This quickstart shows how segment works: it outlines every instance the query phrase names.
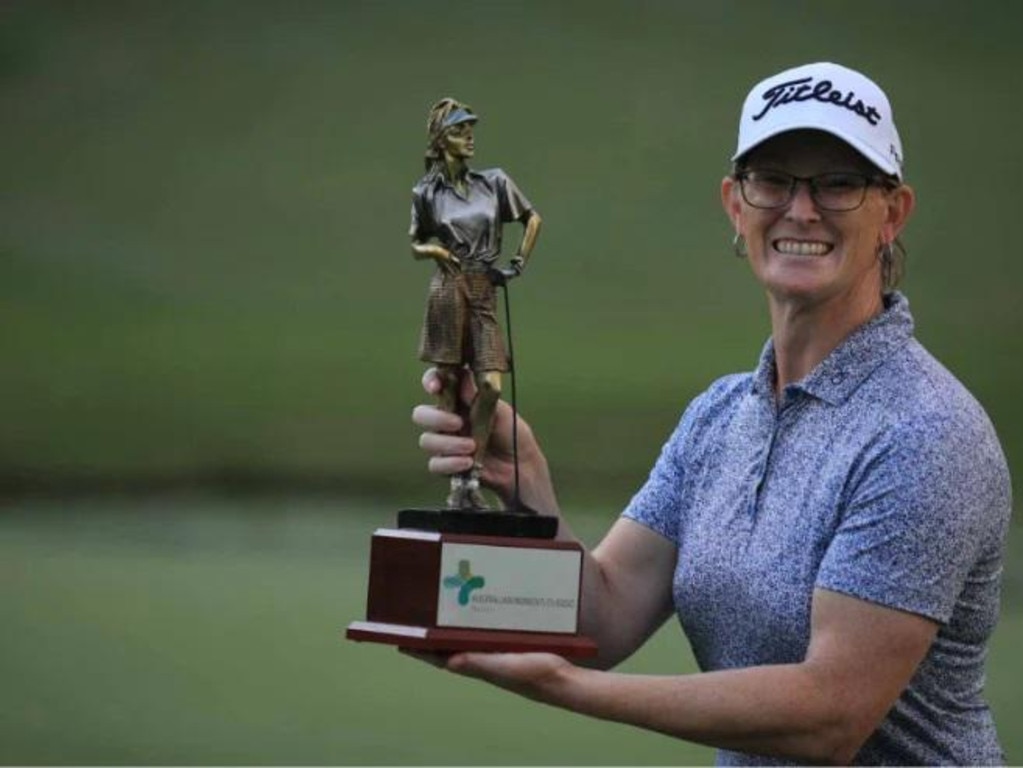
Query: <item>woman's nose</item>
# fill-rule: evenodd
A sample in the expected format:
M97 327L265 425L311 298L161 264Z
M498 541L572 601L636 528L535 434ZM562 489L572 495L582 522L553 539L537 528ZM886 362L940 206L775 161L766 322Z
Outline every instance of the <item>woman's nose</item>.
M797 220L815 220L820 218L820 213L813 198L809 181L797 180L792 199L787 210L787 217Z

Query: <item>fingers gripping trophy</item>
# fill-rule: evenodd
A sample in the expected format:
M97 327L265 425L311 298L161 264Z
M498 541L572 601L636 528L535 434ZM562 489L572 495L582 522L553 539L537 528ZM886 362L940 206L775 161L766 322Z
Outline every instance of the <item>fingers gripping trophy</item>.
M509 361L496 314L496 286L522 274L534 246L542 223L538 214L510 177L499 168L476 171L468 165L475 151L474 128L478 118L469 106L447 97L432 106L427 122L428 144L425 156L426 173L413 187L410 235L415 259L433 259L437 267L430 283L419 351L420 359L435 365L443 384L439 397L439 407L465 416L468 431L477 446L472 470L452 477L446 508L484 510L489 507L480 491L481 462L489 440L496 407L501 394L502 374L509 371ZM524 226L521 240L508 268L498 268L504 223L519 222ZM474 377L476 394L466 409L460 397L465 376Z

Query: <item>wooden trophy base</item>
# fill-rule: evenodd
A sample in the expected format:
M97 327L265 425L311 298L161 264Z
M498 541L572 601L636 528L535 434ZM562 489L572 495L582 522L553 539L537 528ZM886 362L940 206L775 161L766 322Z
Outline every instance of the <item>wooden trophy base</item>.
M404 510L398 521L419 520L423 513L439 526L465 526L512 532L505 535L479 535L407 528L377 530L372 537L366 621L351 622L344 635L350 640L380 643L427 651L553 652L566 657L593 657L598 649L592 640L577 634L583 553L578 543L521 535L522 520L497 519L510 514L535 520L540 516L517 513L469 513L486 521L466 522L460 510Z
M567 658L583 658L595 656L598 649L593 641L583 636L507 631L496 631L417 627L401 625L357 621L349 623L345 637L352 640L394 645L405 648L442 653L463 651L524 653L529 652L551 652Z

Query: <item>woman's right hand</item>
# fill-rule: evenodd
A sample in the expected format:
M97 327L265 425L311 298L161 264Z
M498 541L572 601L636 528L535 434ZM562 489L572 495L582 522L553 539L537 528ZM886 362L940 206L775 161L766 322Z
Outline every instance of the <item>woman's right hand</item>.
M420 436L419 445L429 455L428 468L432 474L450 475L468 472L472 467L476 441L465 435L467 424L462 416L434 404L421 404L413 408L412 422L425 430ZM445 382L435 368L430 368L423 374L422 387L429 394L439 398ZM471 388L467 399L460 393L460 399L468 402L476 392L470 376L461 376L463 384L462 389Z
M448 275L457 275L461 270L461 266L459 258L446 249L439 247L433 257L439 268Z
M462 417L432 404L422 404L413 408L412 421L423 430L419 440L420 447L428 454L428 469L433 474L450 475L469 471L473 465L476 447L473 438L464 435L464 421ZM507 505L514 499L514 459L512 441L513 412L508 402L498 401L490 440L482 459L481 483L497 493ZM539 511L555 512L557 507L545 459L529 425L519 416L517 427L520 478L520 496L523 502ZM438 396L444 383L435 367L424 372L421 385L428 394ZM472 375L468 371L461 378L460 400L468 406L475 396L476 390Z
M412 246L413 255L417 260L432 259L443 272L449 275L454 275L460 273L460 259L439 243L413 241Z

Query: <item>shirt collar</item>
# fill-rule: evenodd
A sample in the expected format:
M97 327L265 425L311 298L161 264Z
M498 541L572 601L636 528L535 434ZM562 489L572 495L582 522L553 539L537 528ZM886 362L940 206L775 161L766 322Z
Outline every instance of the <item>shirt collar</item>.
M855 330L802 380L790 385L785 389L804 392L836 406L845 401L874 370L892 353L913 336L914 323L906 297L898 291L884 295L884 309L882 313ZM752 392L763 395L773 395L775 376L775 353L772 339L768 339L761 353L759 362L752 379Z
M432 172L433 177L432 182L435 188L440 187L445 187L457 192L457 188L453 184L449 182L444 172L436 167ZM467 182L471 182L477 179L484 178L482 174L470 168L466 168L465 177Z

